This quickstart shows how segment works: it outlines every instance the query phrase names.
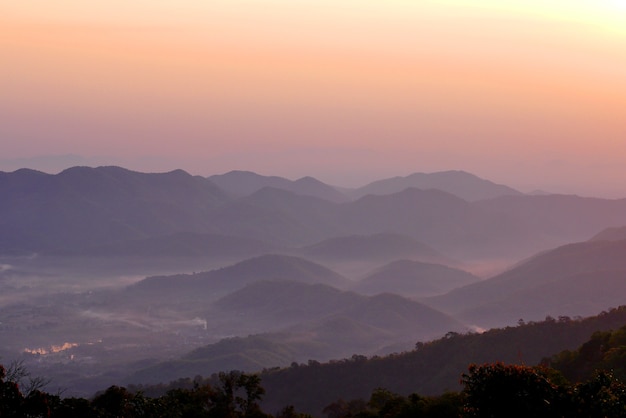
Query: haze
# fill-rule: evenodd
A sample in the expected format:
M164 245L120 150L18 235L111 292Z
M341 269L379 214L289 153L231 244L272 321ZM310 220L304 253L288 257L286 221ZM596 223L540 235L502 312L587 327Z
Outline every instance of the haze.
M384 1L190 1L45 1L26 0L0 5L0 117L1 171L9 171L26 166L52 172L74 165L115 164L142 171L160 171L182 168L194 174L207 175L238 169L295 178L310 174L334 185L359 186L378 178L422 171L461 169L527 191L535 189L609 197L626 196L622 180L626 154L624 110L626 106L626 6L621 1Z

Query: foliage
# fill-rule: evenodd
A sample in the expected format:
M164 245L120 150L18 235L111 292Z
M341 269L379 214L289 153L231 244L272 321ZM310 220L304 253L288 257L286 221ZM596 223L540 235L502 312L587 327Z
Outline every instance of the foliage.
M587 381L573 385L564 382L556 371L542 367L533 367L496 363L479 366L471 365L468 374L463 375L465 402L462 418L495 417L586 417L626 417L626 385L608 372L600 371Z
M398 418L421 417L427 418L538 417L626 417L626 386L609 372L599 372L585 382L570 386L557 371L542 366L534 367L496 363L469 366L468 373L462 375L463 390L459 392L447 392L439 396L423 396L416 393L404 396L382 388L373 391L368 401L358 398L347 401L340 399L327 405L322 412L329 418ZM154 398L146 397L142 392L132 392L122 387L112 386L91 400L71 398L64 399L36 390L24 397L16 383L6 380L6 370L0 365L0 417L25 418L73 418L77 417L122 418L311 418L311 416L297 412L292 405L281 408L274 416L264 413L258 404L265 392L258 376L234 371L218 374L217 385L201 384L199 378L192 389L172 389L162 396Z
M0 365L0 417L13 417L17 418L24 417L28 417L37 418L50 416L49 400L51 396L36 389L31 390L26 396L20 391L18 382L14 381L20 379L26 375L22 373L21 365L7 369Z
M478 366L473 364L469 366L468 374L462 374L462 380L466 402L464 410L464 417L494 417L505 416L513 418L551 416L556 416L561 407L561 394L559 388L550 381L545 371L540 368L536 368L518 365L506 365L500 362Z
M549 317L540 322L520 321L518 325L479 333L450 333L439 339L428 342L418 342L412 351L380 357L376 356L362 361L351 359L337 360L321 364L294 364L288 368L267 371L261 374L267 393L263 405L274 411L286 404L292 404L305 413L320 414L323 408L338 399L366 399L374 388L382 386L395 393L405 396L415 392L429 396L460 390L459 377L469 364L481 364L501 361L511 364L539 364L543 358L566 349L572 349L585 342L594 331L616 328L626 324L626 307L620 307L586 319L564 317L554 318Z
M269 416L262 412L259 403L265 393L258 376L234 371L218 374L219 384L213 386L209 384L196 384L190 389L174 389L159 397L154 398L146 397L142 392L133 392L123 387L113 386L98 394L91 400L72 398L62 399L58 396L51 395L36 389L24 396L16 382L6 379L26 376L24 368L12 367L9 372L0 364L0 417L5 418L72 418L77 417L118 418L264 418ZM300 417L292 408L285 417Z
M594 374L597 370L611 370L616 377L622 379L626 379L626 326L613 331L595 332L588 341L583 344L576 350L567 350L563 351L558 354L543 360L543 364L548 365L562 372L564 376L573 381L578 382L592 378Z
M408 396L399 395L382 388L378 388L372 393L368 403L358 398L347 402L341 399L328 405L323 412L329 418L399 418L420 417L443 418L455 418L459 416L462 410L463 402L463 394L455 392L448 392L436 397L425 397L414 393Z

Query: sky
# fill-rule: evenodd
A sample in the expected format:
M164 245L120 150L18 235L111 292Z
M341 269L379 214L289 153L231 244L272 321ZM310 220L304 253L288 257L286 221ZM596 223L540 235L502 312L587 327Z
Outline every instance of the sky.
M609 197L626 197L626 39L626 1L610 0L382 0L90 0L24 0L0 2L0 171L28 167L53 172L72 165L121 165L134 170L153 172L179 168L204 177L237 169L293 178L309 175L338 186L359 186L376 179L413 173L459 169L527 191L537 190Z

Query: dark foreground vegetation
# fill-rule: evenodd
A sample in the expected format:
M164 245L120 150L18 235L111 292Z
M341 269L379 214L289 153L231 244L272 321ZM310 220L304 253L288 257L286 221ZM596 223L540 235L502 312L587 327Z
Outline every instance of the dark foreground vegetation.
M596 371L593 377L583 383L571 384L556 370L542 366L534 367L493 363L479 366L471 365L461 378L464 389L460 392L448 392L438 396L425 397L415 393L408 396L395 394L385 389L376 389L368 400L358 399L347 401L340 399L327 406L322 412L329 418L469 417L626 417L626 385L608 372ZM181 388L169 390L165 395L155 398L146 397L140 392L134 393L122 387L112 386L92 399L64 398L35 389L22 393L19 384L7 377L6 369L0 365L0 417L79 417L170 418L174 417L259 418L305 418L311 415L298 413L293 406L286 406L274 414L263 412L258 404L265 392L258 376L238 372L220 373L216 385L198 382L190 389Z
M480 365L470 364L466 372L460 375L461 390L448 392L435 396L424 396L418 393L401 395L384 388L376 388L367 399L337 399L325 406L322 413L328 418L471 417L626 417L626 354L626 326L614 331L597 332L576 350L565 351L543 360L538 367L498 362ZM238 372L220 373L210 378L181 379L171 383L163 395L150 397L132 388L112 386L90 399L78 398L66 398L41 391L46 382L39 378L31 379L21 365L13 364L7 369L0 365L0 417L81 417L168 418L172 417L261 418L302 418L312 416L300 412L288 404L274 411L263 411L260 403L265 394L260 375Z

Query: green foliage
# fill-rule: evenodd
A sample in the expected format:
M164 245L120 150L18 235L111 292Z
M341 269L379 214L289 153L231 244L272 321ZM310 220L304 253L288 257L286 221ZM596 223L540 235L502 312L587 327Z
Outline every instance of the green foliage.
M626 379L626 326L613 331L595 332L588 341L583 344L576 350L566 350L548 359L544 359L543 363L561 371L565 377L573 381L578 382L592 378L597 370L611 370L613 375L622 380Z

